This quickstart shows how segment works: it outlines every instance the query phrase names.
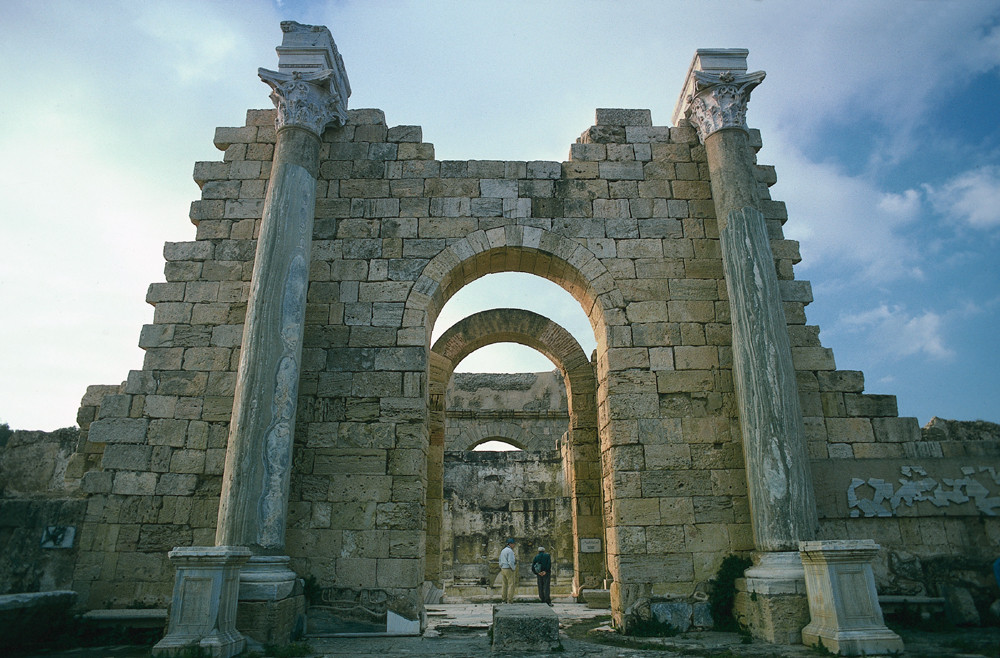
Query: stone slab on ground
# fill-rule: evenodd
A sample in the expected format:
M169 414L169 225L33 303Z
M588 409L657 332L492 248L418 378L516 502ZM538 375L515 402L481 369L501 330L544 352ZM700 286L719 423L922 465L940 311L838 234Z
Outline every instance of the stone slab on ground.
M493 624L492 651L550 651L559 647L559 619L551 606L540 604L510 604L493 606Z
M168 612L166 608L155 608L151 609L112 609L92 610L83 614L82 618L86 621L101 627L157 628L165 628L168 617Z
M583 589L581 598L588 608L597 609L610 609L610 590L604 589Z

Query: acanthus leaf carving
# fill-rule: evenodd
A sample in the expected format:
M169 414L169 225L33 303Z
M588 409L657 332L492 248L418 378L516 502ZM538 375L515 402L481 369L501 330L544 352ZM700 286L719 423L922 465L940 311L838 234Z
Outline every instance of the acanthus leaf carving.
M695 83L695 93L688 97L687 117L696 130L700 140L703 144L706 138L717 131L728 128L737 128L746 131L746 111L751 91L764 80L765 72L743 73L735 74L730 71L715 72L703 71L694 71Z
M296 71L287 74L260 68L257 75L272 88L271 98L278 111L275 121L276 130L289 126L302 127L321 137L323 131L328 124L344 125L347 118L346 98L342 98L331 83L334 71L330 69L309 73Z

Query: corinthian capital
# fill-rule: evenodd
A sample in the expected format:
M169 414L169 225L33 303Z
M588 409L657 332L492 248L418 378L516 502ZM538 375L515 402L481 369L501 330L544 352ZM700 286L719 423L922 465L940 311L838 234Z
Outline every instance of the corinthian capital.
M695 128L702 143L712 134L722 129L737 128L746 131L746 111L751 91L764 80L765 73L761 71L750 73L726 71L699 71L691 71L694 79L693 91L686 99L685 116Z
M331 123L343 125L347 118L346 101L331 83L335 72L330 69L309 73L294 71L290 73L280 73L261 68L258 72L259 77L273 89L270 97L278 110L275 122L276 129L291 126L302 127L321 137L324 128Z

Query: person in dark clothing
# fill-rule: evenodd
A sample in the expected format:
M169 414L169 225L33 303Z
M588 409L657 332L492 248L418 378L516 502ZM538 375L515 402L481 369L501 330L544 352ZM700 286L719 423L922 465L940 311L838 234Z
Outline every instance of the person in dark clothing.
M545 552L544 547L538 547L538 553L533 560L531 567L532 572L537 576L538 595L541 602L545 603L552 607L550 592L551 566L551 556Z

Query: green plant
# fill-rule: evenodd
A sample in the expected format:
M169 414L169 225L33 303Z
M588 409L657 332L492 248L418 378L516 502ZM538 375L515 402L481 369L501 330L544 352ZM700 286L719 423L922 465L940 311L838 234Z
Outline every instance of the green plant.
M321 604L322 588L316 577L312 575L305 576L303 591L307 602L311 605Z
M739 625L733 613L733 609L736 591L735 582L752 563L748 558L731 555L723 559L715 578L710 581L711 587L709 598L715 630L724 631L739 631Z

